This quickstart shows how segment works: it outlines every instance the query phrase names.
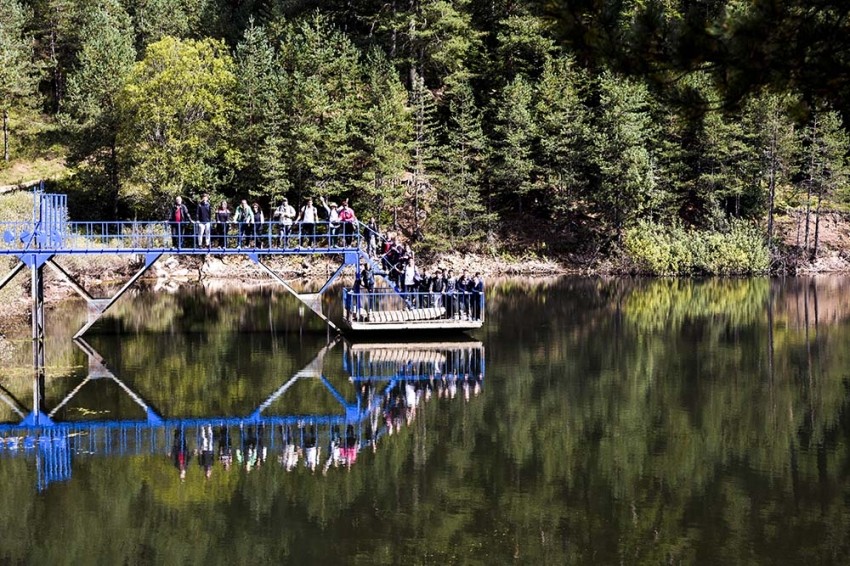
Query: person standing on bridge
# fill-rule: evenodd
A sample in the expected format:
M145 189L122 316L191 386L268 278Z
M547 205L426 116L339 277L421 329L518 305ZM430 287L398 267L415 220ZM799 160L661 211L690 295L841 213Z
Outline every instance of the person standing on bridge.
M305 235L307 238L307 246L313 248L316 235L315 225L317 218L317 210L313 203L312 197L308 197L300 210L298 217L296 221L299 225L299 242ZM302 241L300 245L304 245Z
M254 220L254 216L250 206L248 205L247 200L243 199L238 207L237 207L235 215L235 221L238 225L238 230L237 249L241 249L243 238L247 239L250 237Z
M342 233L343 247L351 247L356 238L355 237L355 233L357 225L357 220L353 210L349 205L349 201L347 198L342 200L342 204L338 212L339 217L342 227Z
M252 247L256 248L258 247L262 248L263 247L262 243L265 232L265 220L263 212L258 203L254 202L252 206L253 220L253 230Z
M215 217L217 232L217 237L220 237L220 247L225 248L227 247L227 240L229 225L231 218L231 212L226 201L222 201L215 213Z
M376 296L374 295L375 283L374 273L372 271L370 263L364 261L360 276L360 281L362 289L365 290L366 296L366 321L370 320L371 314L375 307L376 301Z
M197 247L203 247L205 244L208 250L211 246L210 234L212 217L212 211L208 193L204 193L201 201L197 206L196 213L197 229Z
M170 212L169 219L171 229L172 241L172 247L179 249L182 248L183 240L183 235L192 221L187 206L183 204L182 197L177 196Z
M280 222L279 237L280 235L280 246L285 249L288 247L292 229L293 222L296 216L295 209L288 202L287 198L283 197L279 205L275 210L272 218Z
M337 246L337 237L341 223L339 211L336 203L332 202L328 203L322 195L320 201L328 217L328 226L327 247L329 248Z
M484 284L480 273L476 271L469 285L470 297L470 318L477 321L481 319L482 309L482 304L484 293Z

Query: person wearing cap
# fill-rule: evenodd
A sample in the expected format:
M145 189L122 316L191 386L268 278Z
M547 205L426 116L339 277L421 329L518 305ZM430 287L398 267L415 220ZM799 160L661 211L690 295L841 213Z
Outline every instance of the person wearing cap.
M328 217L328 235L327 248L336 247L337 240L337 236L340 226L340 220L339 211L336 203L332 202L328 203L323 196L320 197L320 201Z
M279 231L280 239L280 247L287 248L291 234L293 222L296 216L295 209L288 202L287 198L283 197L279 205L273 213L273 218L281 223Z

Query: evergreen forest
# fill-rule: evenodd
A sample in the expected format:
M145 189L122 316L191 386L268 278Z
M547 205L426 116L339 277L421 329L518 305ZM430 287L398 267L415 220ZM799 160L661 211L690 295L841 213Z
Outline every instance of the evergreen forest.
M422 249L557 254L583 261L623 255L634 268L655 273L737 273L766 271L784 254L817 257L822 213L846 210L850 202L847 115L850 110L850 5L835 0L327 0L5 0L0 3L0 111L4 120L0 180L18 167L38 175L40 163L61 162L49 188L71 194L72 219L164 219L167 205L179 194L193 204L207 191L214 201L248 198L268 209L286 195L293 204L312 197L350 198L361 221L375 215L383 229L396 229ZM791 214L797 220L794 241L777 233L776 218Z

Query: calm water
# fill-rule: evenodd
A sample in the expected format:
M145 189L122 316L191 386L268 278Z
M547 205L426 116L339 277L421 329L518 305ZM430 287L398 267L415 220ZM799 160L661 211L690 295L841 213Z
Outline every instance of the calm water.
M77 345L68 338L85 321L82 306L74 303L48 313L49 349L45 404L58 421L77 423L61 435L4 430L0 455L0 561L4 563L51 564L479 563L596 564L714 563L848 564L850 547L850 278L782 280L630 281L567 279L531 282L511 279L491 286L486 327L459 343L387 345L339 342L329 347L323 328L281 294L267 290L242 295L188 289L175 294L142 293L122 300L115 314ZM27 342L7 350L0 376L0 420L14 422L31 407L33 394ZM170 423L163 428L141 423L120 431L90 424L106 420L145 423L151 414ZM314 448L322 448L316 471L305 464ZM325 468L337 436L339 461ZM260 415L261 428L244 418Z

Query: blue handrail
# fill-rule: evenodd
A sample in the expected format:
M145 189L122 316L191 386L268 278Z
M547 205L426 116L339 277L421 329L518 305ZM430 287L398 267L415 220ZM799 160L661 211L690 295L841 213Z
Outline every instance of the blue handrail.
M362 238L360 226L353 226L345 230L328 222L298 223L288 226L280 222L246 223L210 223L209 245L201 239L201 231L197 222L91 222L46 223L36 222L0 222L0 254L12 255L29 252L36 246L43 252L84 253L142 253L152 251L187 253L233 253L247 250L263 253L336 253L359 250Z

